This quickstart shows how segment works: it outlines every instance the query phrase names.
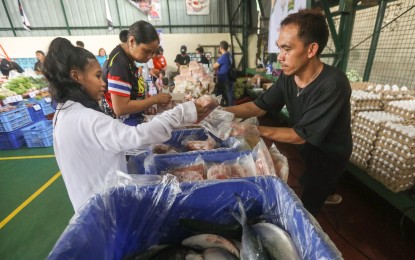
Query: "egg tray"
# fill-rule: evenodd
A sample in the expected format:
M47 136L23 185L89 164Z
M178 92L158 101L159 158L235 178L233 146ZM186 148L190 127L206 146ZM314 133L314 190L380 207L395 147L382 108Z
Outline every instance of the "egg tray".
M413 158L404 158L391 151L383 149L384 148L376 147L371 153L372 157L379 158L380 158L386 161L390 164L399 166L398 167L398 168L405 169L413 169L415 172L415 157Z
M369 144L373 144L377 139L377 131L373 131L373 130L363 126L355 125L353 126L352 127L352 136L354 136L364 141Z
M397 180L393 178L390 177L389 173L381 169L368 169L368 174L375 179L385 186L386 188L395 193L411 189L414 185L415 180Z
M415 120L415 111L408 110L397 107L396 107L392 105L387 104L385 107L385 112L386 112L397 115L402 117L406 120Z
M350 82L350 83L352 90L362 90L366 91L369 85L370 87L370 85L374 86L378 85L377 83L367 82Z
M398 143L391 142L391 140L389 139L380 139L382 140L378 140L375 144L375 147L378 147L383 149L392 152L405 159L409 159L413 158L415 153L414 154L415 149L413 148L409 149L405 149L405 146L402 145Z
M364 159L363 161L360 157L357 157L352 154L352 156L350 158L350 162L351 162L360 169L365 170L367 169L367 163Z
M352 134L354 133L358 133L366 135L370 140L375 140L377 135L379 131L372 128L367 125L358 122L354 122L354 123L352 126Z
M375 165L379 167L377 168L381 168L387 170L392 173L393 172L401 176L415 176L415 168L408 168L402 169L403 166L398 164L386 161L386 160L377 156L373 156L369 159L368 164L368 166L372 166Z
M370 146L370 147L364 144L362 144L358 142L354 142L353 145L353 153L358 153L362 155L370 155L370 152L373 150L374 146Z
M370 159L371 155L370 152L364 149L362 149L356 146L356 147L353 148L352 155L361 160L366 162Z

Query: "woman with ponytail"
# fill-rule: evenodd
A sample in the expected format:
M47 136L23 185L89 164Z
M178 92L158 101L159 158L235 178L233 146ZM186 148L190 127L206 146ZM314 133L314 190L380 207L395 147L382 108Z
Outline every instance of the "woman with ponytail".
M70 41L64 38L56 38L51 43L44 62L44 74L50 85L50 91L57 106L53 121L54 129L54 148L56 159L64 180L71 201L76 212L95 193L97 188L105 187L106 181L118 171L127 172L127 167L125 151L146 147L151 144L164 142L170 138L172 129L188 123L193 123L202 119L207 114L207 110L194 102L187 102L157 116L150 122L141 124L137 126L129 126L105 114L100 110L99 103L105 89L105 84L102 79L102 70L95 56L87 50L73 46Z

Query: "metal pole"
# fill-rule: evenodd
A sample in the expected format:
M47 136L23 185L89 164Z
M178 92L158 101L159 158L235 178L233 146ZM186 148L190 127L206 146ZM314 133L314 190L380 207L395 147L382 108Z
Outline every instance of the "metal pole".
M8 10L7 6L5 2L5 0L2 0L3 5L6 12L6 14L8 18L11 28L15 37L17 36L16 32L14 27L10 16Z
M118 2L119 1L115 0L116 4L117 12L119 23L119 27L120 31L122 30L122 26L120 13L119 8Z
M171 20L170 7L169 0L167 0L167 6L168 14L169 28L169 32L172 33Z
M247 22L248 16L248 10L249 12L248 4L249 4L248 0L242 0L243 2L242 9L243 7L243 15L242 19L243 25L243 36L242 43L243 41L242 48L242 71L246 71L247 67L247 62L248 38L248 20Z
M60 0L61 5L63 12L66 25L66 29L67 29L69 35L71 35L71 33L67 17L63 2L63 0Z
M382 0L379 6L373 35L371 43L367 61L363 77L363 81L367 81L369 80L375 55L378 42L381 31L382 24L385 12L387 5L387 1L383 0Z

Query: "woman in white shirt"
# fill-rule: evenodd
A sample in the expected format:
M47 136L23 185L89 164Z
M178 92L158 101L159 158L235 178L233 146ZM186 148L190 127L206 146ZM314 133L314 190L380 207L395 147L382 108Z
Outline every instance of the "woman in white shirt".
M44 64L44 74L50 84L50 89L53 99L58 103L54 118L54 149L57 161L71 201L76 212L100 188L105 187L106 181L118 171L127 172L125 151L147 146L153 143L164 142L170 138L172 129L183 124L193 123L203 118L207 114L206 109L193 102L187 102L154 118L151 122L133 126L126 125L105 114L100 110L98 102L102 97L105 85L101 77L102 72L96 57L86 49L74 47L66 38L56 38L51 42Z

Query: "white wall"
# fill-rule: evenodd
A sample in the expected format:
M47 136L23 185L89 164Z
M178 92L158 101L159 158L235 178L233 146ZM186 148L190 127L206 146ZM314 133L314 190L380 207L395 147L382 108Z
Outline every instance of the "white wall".
M230 33L217 33L215 34L162 34L161 38L165 56L170 70L175 70L175 66L174 62L175 56L179 53L181 45L186 45L189 52L194 52L198 45L219 45L220 41L225 40L230 43ZM51 37L4 37L0 38L0 42L10 58L34 58L36 50L42 50L46 53L50 42L57 37L53 36ZM61 36L68 39L75 45L75 42L79 40L84 42L85 48L92 52L93 54L98 55L98 48L104 48L107 52L108 55L119 42L118 35L103 35L99 36ZM256 35L250 42L249 50L250 56L248 58L249 67L255 67L255 61ZM235 52L240 52L240 50L236 48Z

